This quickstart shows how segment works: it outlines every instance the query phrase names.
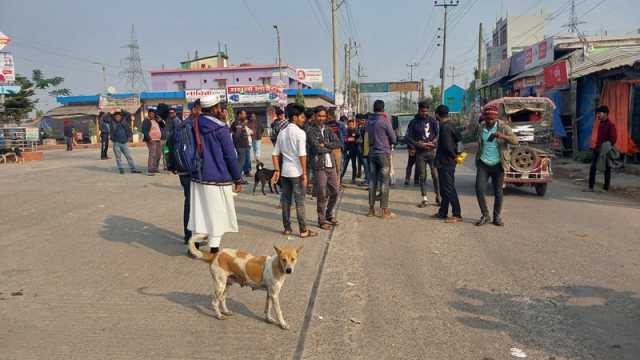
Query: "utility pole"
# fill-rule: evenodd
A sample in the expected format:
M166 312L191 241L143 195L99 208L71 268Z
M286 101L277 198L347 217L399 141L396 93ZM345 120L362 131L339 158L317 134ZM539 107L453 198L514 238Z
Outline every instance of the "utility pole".
M419 63L415 62L417 63L413 63L407 64L405 65L410 68L410 81L413 81L413 68L419 66Z
M357 100L356 110L359 114L362 111L361 100L360 86L362 79L363 78L368 77L363 73L363 69L360 63L358 63L357 72L358 85L357 89L356 102Z
M338 48L338 35L337 12L340 7L347 0L342 0L338 5L337 0L331 0L331 14L332 36L332 55L333 59L332 63L333 73L333 84L334 96L337 96L338 93L339 81Z
M107 92L106 75L106 68L105 64L98 62L93 62L93 64L101 66L103 82L103 90L105 95L106 95L108 91Z
M483 36L483 25L481 22L479 25L478 50L477 69L475 76L476 82L476 88L479 88L480 82L482 78L481 73L482 75L482 58Z
M435 0L434 2L434 6L444 8L444 18L443 41L443 45L442 62L440 74L441 78L441 85L440 89L441 97L441 102L444 103L444 90L446 75L446 55L447 33L447 22L448 8L458 6L460 0L442 0L442 2Z
M349 39L349 43L345 43L344 48L344 100L345 108L349 108L349 65L351 49L351 39Z
M451 73L450 77L451 79L451 83L454 84L455 82L455 66L453 65L448 68L451 69Z
M274 30L275 29L277 37L277 48L278 66L280 82L281 85L283 83L282 70L281 46L281 40L278 26L277 25L273 25Z

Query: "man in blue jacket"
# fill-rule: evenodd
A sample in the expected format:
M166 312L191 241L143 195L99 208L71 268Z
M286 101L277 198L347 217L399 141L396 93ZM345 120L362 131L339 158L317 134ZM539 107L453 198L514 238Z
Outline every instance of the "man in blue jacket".
M110 134L113 145L113 149L117 166L120 174L124 174L124 170L121 158L124 154L132 173L140 173L140 171L136 169L135 163L131 155L128 145L129 140L132 136L132 132L129 123L129 113L122 114L124 113L120 110L115 110L112 116L112 121L110 125Z
M374 102L374 114L369 120L367 126L367 130L369 142L370 179L369 186L369 211L367 216L371 217L375 215L376 190L380 187L381 191L380 203L381 205L383 218L391 218L391 213L389 207L389 190L390 178L391 156L392 145L396 144L397 140L395 132L392 127L391 123L384 111L385 105L381 99Z
M226 111L219 97L211 95L200 99L203 113L197 120L197 126L193 125L196 132L197 148L202 160L201 169L192 173L189 228L194 236L200 239L208 239L211 254L218 252L222 236L228 232L238 232L238 227L233 194L241 191L241 172L230 131L225 122L226 118Z

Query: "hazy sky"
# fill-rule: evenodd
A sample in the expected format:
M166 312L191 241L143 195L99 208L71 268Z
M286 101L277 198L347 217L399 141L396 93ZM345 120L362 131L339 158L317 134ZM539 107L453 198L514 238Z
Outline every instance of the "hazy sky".
M73 94L97 94L102 88L101 68L91 62L107 63L107 82L119 91L126 90L119 74L122 59L129 53L123 47L129 40L131 23L135 24L145 69L176 66L197 48L201 56L215 52L219 41L228 44L231 63L274 63L276 54L273 24L278 24L281 30L283 61L296 67L323 68L326 85L331 85L331 50L329 0L216 0L152 1L38 0L0 0L0 30L13 38L13 42L4 50L14 52L17 73L28 74L35 68L42 69L46 74L63 76ZM409 68L405 65L414 62L421 63L414 70L414 78L425 78L428 84L439 84L438 74L442 48L430 45L437 29L442 23L443 8L435 8L432 0L346 0L339 14L341 50L347 37L351 35L360 46L359 54L352 64L362 63L368 81L395 81L409 78ZM462 85L470 81L477 54L478 23L483 21L487 36L500 13L509 15L533 14L542 10L551 13L567 4L568 0L461 0L458 8L450 11L448 51L449 64L456 66L456 82ZM606 31L611 35L636 32L639 27L640 0L576 0L578 13L586 24L580 25L583 31L590 34ZM552 34L562 31L561 25L568 21L569 14L567 10L546 25L545 34ZM43 97L40 108L47 109L55 105L55 99ZM340 68L344 62L341 55Z

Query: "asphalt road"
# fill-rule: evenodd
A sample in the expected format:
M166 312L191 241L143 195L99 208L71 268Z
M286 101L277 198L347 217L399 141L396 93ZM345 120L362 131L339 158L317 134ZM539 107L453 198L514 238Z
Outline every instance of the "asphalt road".
M399 186L391 191L392 209L399 216L391 220L366 218L366 192L349 186L341 196L338 229L305 242L300 265L285 283L282 297L283 312L292 329L286 332L261 320L265 293L236 287L230 293L229 306L237 315L226 321L214 320L210 306L210 278L205 264L185 257L181 237L181 190L176 176L118 175L111 161L99 161L96 150L71 152L48 152L44 162L0 167L0 353L0 359L430 359L514 359L523 354L532 359L639 359L640 355L640 203L604 194L583 193L572 182L553 182L546 198L538 198L531 189L509 189L504 208L505 228L472 226L479 213L473 191L474 172L471 164L457 170L465 223L452 226L427 218L436 208L419 209L415 205L419 199L417 188ZM272 254L272 244L299 244L297 237L283 238L276 196L252 196L249 188L236 198L241 232L225 236L222 245L261 254ZM135 149L135 156L140 164L146 159L145 149ZM314 221L313 203L308 197L307 220ZM405 156L399 153L394 163L401 174Z

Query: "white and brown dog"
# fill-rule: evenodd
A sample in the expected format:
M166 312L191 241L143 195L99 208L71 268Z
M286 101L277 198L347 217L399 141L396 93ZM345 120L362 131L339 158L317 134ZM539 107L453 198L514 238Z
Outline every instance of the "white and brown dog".
M282 329L289 329L289 325L284 320L279 301L279 295L285 279L285 274L293 273L302 246L297 247L283 246L274 246L277 256L256 256L240 250L230 249L222 249L214 254L200 252L195 245L195 237L189 241L189 249L196 258L206 261L210 264L210 270L213 280L213 291L212 306L216 317L221 320L234 314L226 306L226 297L230 285L237 283L243 286L249 286L254 290L258 289L267 291L265 310L265 320L269 323L277 323L271 316L271 307L273 306L277 318L277 322Z

